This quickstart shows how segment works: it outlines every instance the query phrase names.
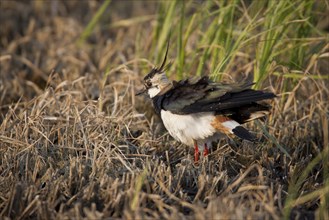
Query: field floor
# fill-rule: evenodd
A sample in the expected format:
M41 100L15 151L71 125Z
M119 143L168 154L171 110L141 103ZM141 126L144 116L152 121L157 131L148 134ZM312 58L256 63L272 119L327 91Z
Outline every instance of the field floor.
M308 36L291 47L292 38L288 32L280 32L277 43L269 54L266 68L267 76L255 71L264 58L260 56L257 37L265 37L271 31L253 35L240 33L238 29L231 32L234 42L252 42L241 47L231 43L234 52L223 65L218 66L213 56L222 57L221 50L216 54L208 50L212 44L204 36L211 32L197 30L197 20L202 13L196 14L204 4L198 1L186 1L186 5L180 6L180 1L175 1L177 11L170 1L160 3L156 1L112 1L107 8L106 1L18 1L0 0L0 210L0 219L224 219L329 219L329 48L328 37L329 23L319 15L321 22L316 23ZM213 69L222 74L221 80L236 81L245 76L240 73L255 72L258 88L273 92L279 96L268 103L272 105L271 113L267 118L246 125L257 137L257 141L253 143L235 138L228 138L212 145L209 157L203 158L197 166L193 161L193 149L174 140L166 131L147 97L134 96L136 92L143 87L142 78L156 65L160 65L168 36L161 35L172 26L168 59L172 61L172 67L168 70L171 80L193 75L198 71L209 75ZM158 18L157 14L164 13L185 13L190 19L178 24L170 20L173 16ZM297 58L303 59L302 66L292 68L286 57L293 49ZM308 19L297 18L293 21L285 21L291 25L298 25ZM237 1L239 6L234 13L238 13L249 6ZM262 18L253 22L260 25L249 31L261 31ZM209 7L210 17L217 14L217 5ZM218 29L218 40L228 29ZM211 21L202 20L204 27L212 27ZM323 3L324 7L328 11L328 3ZM218 5L219 10L229 9ZM180 24L188 30L179 29ZM162 10L168 3L168 10ZM106 12L99 12L102 6ZM247 20L249 15L242 13ZM181 43L179 35L184 36ZM98 20L96 14L102 14Z

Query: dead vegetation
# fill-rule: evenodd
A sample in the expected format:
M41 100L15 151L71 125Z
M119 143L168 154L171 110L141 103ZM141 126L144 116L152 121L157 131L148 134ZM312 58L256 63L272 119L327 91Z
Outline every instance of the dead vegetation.
M328 173L328 116L328 79L316 79L305 76L287 93L281 93L287 79L282 76L271 76L266 84L281 97L273 102L272 114L265 122L248 125L258 133L258 143L242 142L238 139L222 141L212 148L211 154L198 166L194 165L190 149L176 142L164 131L147 100L134 95L145 69L153 65L146 57L152 42L150 22L142 22L128 27L114 22L121 19L120 14L121 6L113 15L104 17L104 23L109 20L120 27L97 29L84 46L77 46L76 41L100 3L84 1L81 5L73 1L62 2L54 1L46 4L20 1L1 1L0 58L0 103L1 109L0 122L0 217L11 219L100 219L104 218L151 219L280 219L286 215L299 219L328 219L329 186ZM328 62L320 57L313 57L306 66L305 72L328 75ZM135 3L135 16L155 9L157 4L145 6ZM135 48L136 32L143 40L143 48ZM285 69L278 65L276 71L283 74ZM328 43L321 52L328 55Z

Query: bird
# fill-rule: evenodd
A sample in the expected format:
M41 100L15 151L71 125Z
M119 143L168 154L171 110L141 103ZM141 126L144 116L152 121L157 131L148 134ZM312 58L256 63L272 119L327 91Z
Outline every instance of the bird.
M257 139L252 133L243 126L244 123L260 118L265 117L269 112L271 106L263 103L259 103L259 101L271 99L276 97L275 93L252 89L253 82L247 80L240 82L231 83L221 82L214 82L207 76L192 77L178 81L171 80L166 76L166 72L170 64L166 64L169 42L163 62L160 67L155 67L144 77L143 82L144 86L142 90L138 91L135 95L147 94L152 101L155 111L160 117L166 129L173 138L182 143L189 146L194 146L194 162L198 163L201 152L206 157L209 153L209 144L227 136L236 136L242 139L253 142Z

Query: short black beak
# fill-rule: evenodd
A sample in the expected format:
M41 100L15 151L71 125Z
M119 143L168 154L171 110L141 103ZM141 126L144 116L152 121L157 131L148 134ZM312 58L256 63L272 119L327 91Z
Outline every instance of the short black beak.
M135 95L136 96L143 94L148 90L145 88L141 89L143 90L138 91Z

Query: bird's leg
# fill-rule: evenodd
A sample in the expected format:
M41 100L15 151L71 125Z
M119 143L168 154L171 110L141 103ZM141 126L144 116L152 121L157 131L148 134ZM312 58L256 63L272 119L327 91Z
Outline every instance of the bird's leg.
M194 151L195 149L194 156L194 161L195 163L198 162L199 158L199 149L198 148L197 141L194 140Z
M203 152L204 156L207 156L209 152L209 150L207 145L205 142L204 147L204 151Z

